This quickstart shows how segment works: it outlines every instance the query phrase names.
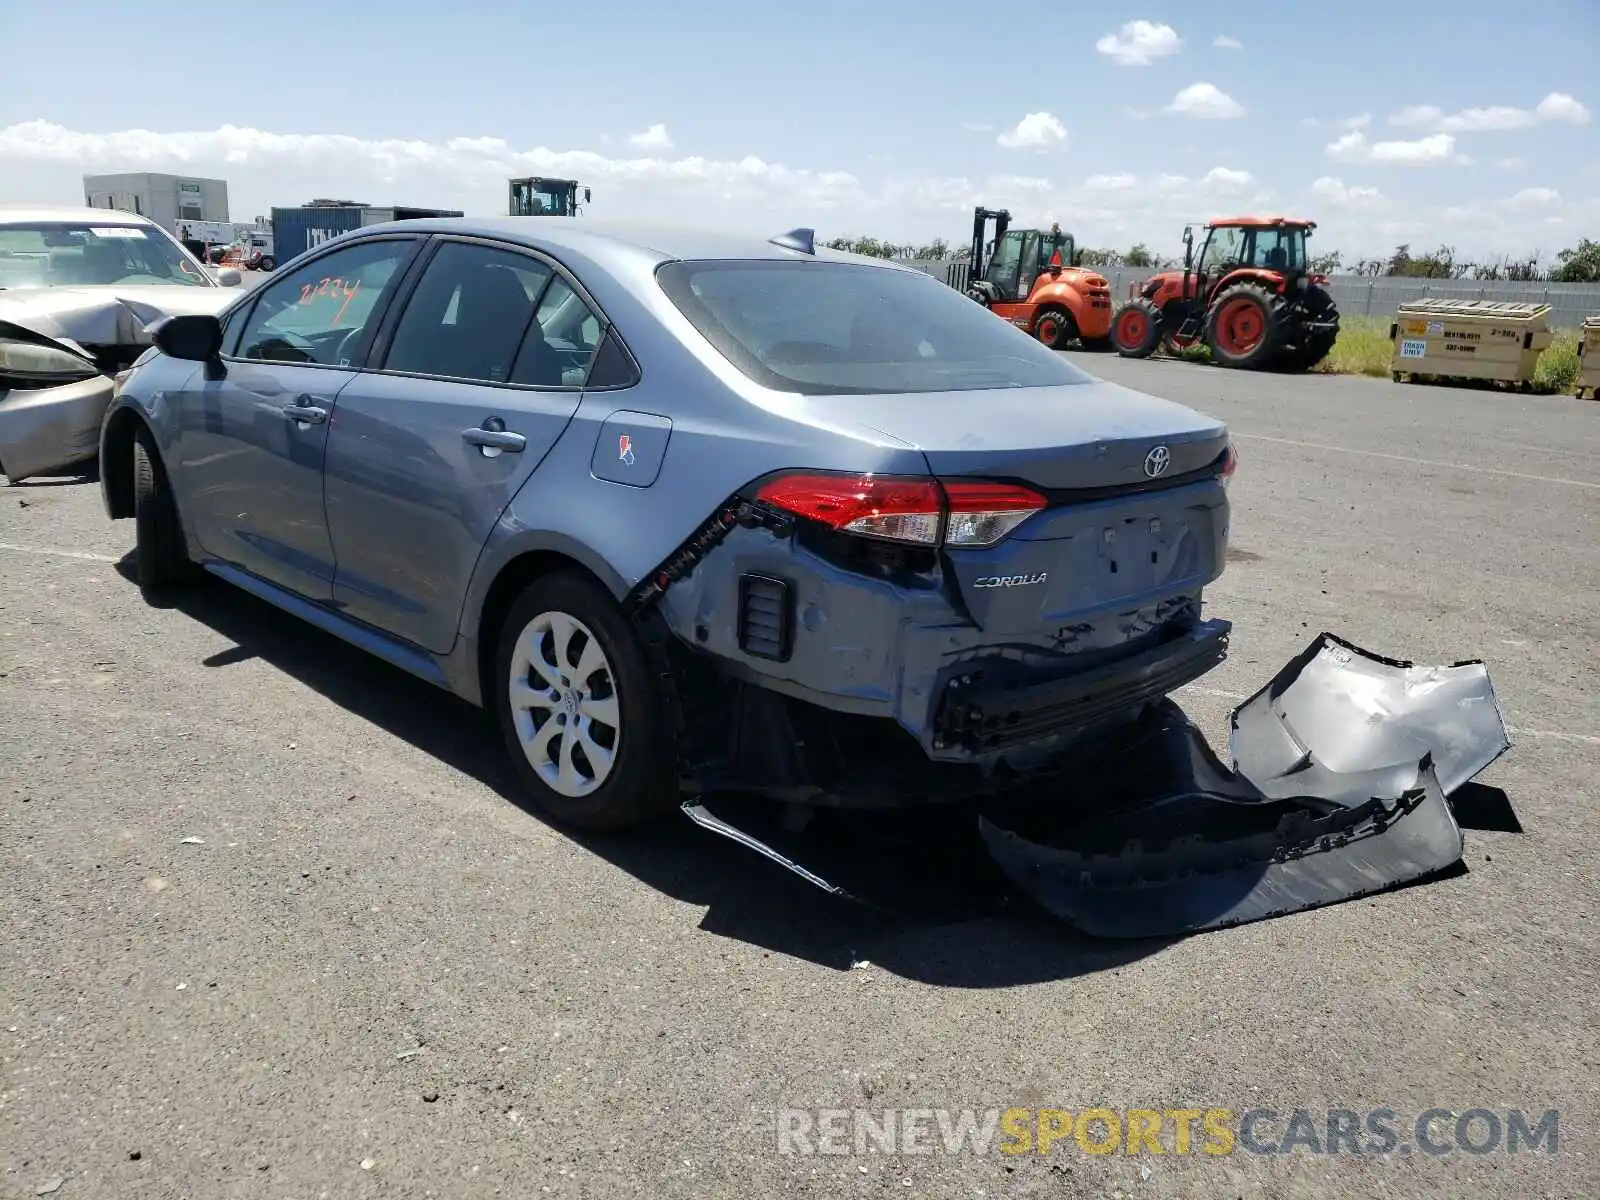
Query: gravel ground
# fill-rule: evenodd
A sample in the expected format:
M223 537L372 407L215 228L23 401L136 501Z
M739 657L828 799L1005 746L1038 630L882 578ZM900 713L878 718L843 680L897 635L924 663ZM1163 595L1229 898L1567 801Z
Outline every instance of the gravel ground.
M93 483L44 480L0 492L0 921L0 1196L80 1198L683 1196L1570 1197L1595 1193L1597 1150L1596 774L1599 764L1600 405L1326 377L1281 378L1098 357L1081 361L1110 378L1198 405L1231 421L1243 456L1234 491L1234 560L1208 599L1236 624L1232 658L1180 699L1219 739L1226 712L1324 628L1383 654L1425 661L1487 658L1518 743L1482 780L1506 789L1522 832L1468 830L1467 871L1425 887L1174 943L1093 944L1025 908L1001 919L921 926L866 916L678 818L623 840L575 839L516 806L493 740L473 710L219 584L176 608L148 607L125 575L132 525L106 521ZM1557 1153L1350 1156L1088 1155L1069 1138L1044 1154L778 1153L778 1108L1083 1108L1172 1108L1397 1110L1402 1126L1426 1108L1561 1110Z

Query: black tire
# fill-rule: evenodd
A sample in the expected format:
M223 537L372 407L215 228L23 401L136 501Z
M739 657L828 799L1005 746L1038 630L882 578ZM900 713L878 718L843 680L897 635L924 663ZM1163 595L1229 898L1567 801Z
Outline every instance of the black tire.
M1339 316L1337 305L1327 290L1313 285L1301 302L1301 309L1313 320L1320 322L1334 322L1334 329L1305 333L1298 329L1294 331L1295 344L1284 353L1282 366L1285 370L1302 372L1310 370L1323 361L1332 350L1337 340Z
M1138 297L1122 305L1113 316L1110 341L1120 355L1127 358L1146 359L1155 352L1165 335L1164 318L1159 308L1149 299Z
M199 570L189 558L176 503L165 470L149 430L141 425L134 433L132 449L132 468L137 570L137 580L142 589L149 591L192 583L199 577Z
M1034 332L1037 339L1046 347L1054 350L1061 349L1071 340L1077 336L1076 324L1071 314L1064 309L1052 307L1042 310L1035 319Z
M536 579L517 598L498 633L490 700L508 756L523 791L536 807L561 823L596 832L616 832L639 824L673 808L678 796L677 750L671 707L651 671L648 653L640 633L607 591L583 573L562 570ZM597 746L608 734L615 756L604 778L585 754L575 769L599 785L581 797L564 793L541 776L526 748L511 697L512 682L526 680L547 691L538 674L518 662L518 642L532 624L548 614L561 614L585 628L572 639L591 634L604 658L608 687L600 699L615 698L619 724L591 726ZM536 723L531 708L525 726L532 733L543 731L545 721L557 721L559 705L552 705ZM556 759L568 752L562 732L552 733L545 751ZM573 690L603 674L597 667L587 681L563 673ZM542 659L554 661L554 646L541 635ZM576 706L559 713L564 728L579 715ZM568 643L569 652L581 654L582 647ZM575 741L574 762L583 743Z
M260 262L259 269L264 272L270 272L274 270L276 265L274 257L263 257Z
M1278 364L1288 343L1292 318L1284 299L1255 284L1242 283L1226 288L1214 298L1205 315L1203 338L1215 363L1235 369L1266 369ZM1240 346L1234 322L1241 319L1250 321L1249 327L1259 331L1254 341ZM1247 315L1243 306L1250 306L1254 312Z

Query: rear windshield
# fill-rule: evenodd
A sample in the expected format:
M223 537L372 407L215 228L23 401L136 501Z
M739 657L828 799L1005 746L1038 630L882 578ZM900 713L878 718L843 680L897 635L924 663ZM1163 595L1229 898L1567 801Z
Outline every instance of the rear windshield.
M920 272L832 261L712 260L668 262L656 272L663 290L692 323L733 365L755 382L776 390L814 394L919 393L1087 383L1093 379L1039 342L954 289Z

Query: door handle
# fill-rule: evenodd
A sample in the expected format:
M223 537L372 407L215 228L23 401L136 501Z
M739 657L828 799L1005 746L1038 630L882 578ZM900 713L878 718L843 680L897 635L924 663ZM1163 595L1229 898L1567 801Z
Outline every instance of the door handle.
M305 424L322 424L327 421L328 413L326 409L313 405L311 396L299 396L290 404L284 406L282 412L286 418Z
M461 431L464 440L481 448L488 457L503 451L520 452L526 448L526 439L523 435L505 430L501 421L496 418L490 418L482 427L470 428Z

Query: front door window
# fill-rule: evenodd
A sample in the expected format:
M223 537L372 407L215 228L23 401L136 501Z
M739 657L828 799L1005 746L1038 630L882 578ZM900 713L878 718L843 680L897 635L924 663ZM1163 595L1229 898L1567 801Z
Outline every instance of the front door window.
M996 246L991 258L986 276L987 281L994 286L1001 301L1014 301L1017 296L1020 263L1022 251L1022 234L1019 230L1006 233Z
M329 253L267 284L244 325L234 356L249 360L327 366L348 366L354 363L383 290L408 261L416 244L411 238L367 241Z

